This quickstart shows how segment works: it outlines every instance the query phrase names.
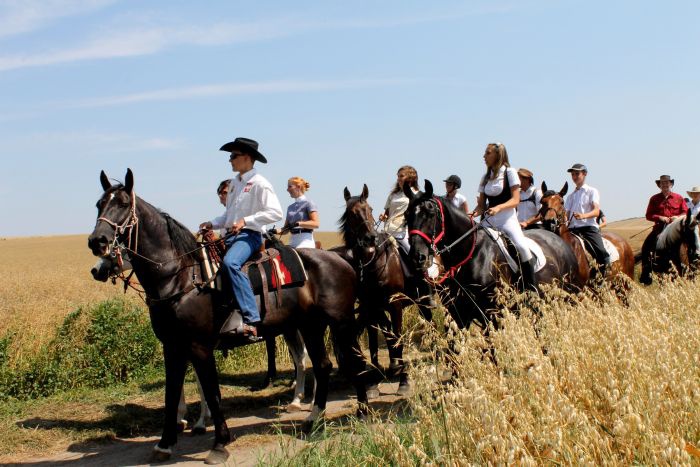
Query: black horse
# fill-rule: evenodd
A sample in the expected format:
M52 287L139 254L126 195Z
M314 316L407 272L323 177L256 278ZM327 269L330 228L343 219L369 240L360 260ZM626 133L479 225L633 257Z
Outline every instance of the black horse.
M665 274L674 270L682 276L696 271L698 267L700 252L699 226L700 214L693 216L689 208L685 217L679 217L665 227L663 231L658 235L652 261L653 271L658 274Z
M155 460L167 460L177 439L177 412L187 361L191 361L200 380L212 417L215 435L213 448L207 460L211 463L223 463L229 455L225 447L232 439L221 410L218 378L213 352L219 340L218 332L227 314L220 309L229 300L206 289L199 290L193 283L193 273L199 269L196 242L191 232L181 224L135 195L133 173L128 169L124 184L112 185L103 171L100 176L104 192L97 203L98 214L95 228L88 240L88 245L96 256L105 256L114 251L129 253L134 271L145 291L153 330L163 345L166 378L164 427L162 436L154 451ZM321 250L298 250L309 279L302 287L282 290L281 306L265 314L260 330L263 335L276 335L291 328L298 328L301 332L312 363L317 384L314 408L305 425L312 424L325 410L328 391L328 378L332 365L325 350L324 333L329 325L336 336L340 359L356 389L360 416L366 412L367 397L362 375L365 365L358 343L354 311L356 274L349 264L333 253Z
M442 197L433 196L433 185L426 179L424 193L415 194L409 189L403 189L410 202L406 213L411 245L411 255L417 269L424 271L431 265L433 256L439 251L441 260L446 272L438 281L446 288L443 302L459 327L467 327L473 320L485 324L495 307L494 298L496 288L502 280L515 286L519 277L508 265L507 258L497 244L481 225L476 223L465 213L453 207L451 202ZM536 275L540 283L564 282L568 286L569 280L576 277L578 263L569 245L553 233L539 229L526 231L525 235L535 241L542 249L547 260L546 264Z
M403 309L414 302L417 297L416 288L409 278L405 276L398 247L388 233L377 233L371 207L367 202L368 188L365 184L360 196L352 196L346 186L344 193L346 208L339 222L345 248L348 253L344 255L357 271L359 283L358 293L361 322L367 326L371 363L379 368L377 330L381 328L386 340L390 358L389 371L399 375L399 394L406 394L409 389L408 375L403 360ZM386 311L389 311L390 319L387 318Z

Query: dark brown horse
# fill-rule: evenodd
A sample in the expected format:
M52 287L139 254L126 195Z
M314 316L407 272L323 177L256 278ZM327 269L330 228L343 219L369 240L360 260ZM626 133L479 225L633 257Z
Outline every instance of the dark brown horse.
M543 194L540 213L545 228L560 235L572 248L578 260L578 275L583 283L589 283L591 267L588 260L585 249L578 238L571 233L568 228L568 221L564 205L564 197L569 189L567 181L559 192L547 190L547 185L543 181L542 186ZM601 234L603 238L609 240L615 247L619 255L619 260L611 264L609 275L612 282L616 283L622 279L624 274L632 281L634 277L634 253L629 243L616 233L602 230Z
M361 321L367 326L371 360L374 367L379 367L378 354L377 329L382 330L386 340L390 358L390 371L400 375L399 394L406 394L409 389L408 377L403 360L402 321L404 307L413 303L417 295L413 283L405 277L398 247L389 234L376 232L372 209L367 201L369 188L364 184L362 193L358 196L352 196L346 186L344 193L346 208L339 222L347 254L343 255L352 264L358 275L359 283L358 293ZM389 311L390 319L387 319L386 312Z
M446 272L440 280L445 288L447 309L459 327L465 327L475 320L484 324L496 308L495 293L498 286L504 282L516 286L520 275L513 272L503 251L481 225L476 223L464 212L456 208L443 197L433 196L433 187L429 180L425 180L425 193L414 194L410 189L403 189L411 201L406 213L410 237L412 259L419 270L426 271L431 264L433 256L439 254ZM543 229L525 231L526 237L533 239L542 249L547 261L545 266L536 273L539 283L561 283L567 288L578 288L577 261L569 245L558 236Z
M199 290L193 283L193 273L199 269L196 242L191 232L181 224L135 195L133 173L128 169L124 184L112 185L103 171L100 178L104 192L97 203L97 223L87 243L95 256L105 256L114 251L129 253L134 271L146 293L153 330L163 345L166 378L164 427L162 436L154 451L155 460L167 460L177 439L177 412L187 361L191 361L200 380L214 425L214 445L207 460L211 463L223 463L229 455L225 447L232 439L221 410L218 378L213 352L219 340L219 330L227 315L222 309L230 303L230 299L207 289ZM336 254L324 250L306 249L297 251L307 271L308 280L302 287L282 290L281 305L265 314L260 330L263 335L276 335L286 330L298 328L301 332L312 362L317 385L314 408L307 422L312 424L325 410L328 391L328 377L332 366L325 349L324 334L329 325L334 332L340 353L339 357L356 389L360 416L366 409L367 397L362 375L365 364L357 340L357 332L354 312L356 275L351 266ZM270 304L276 301L271 295Z

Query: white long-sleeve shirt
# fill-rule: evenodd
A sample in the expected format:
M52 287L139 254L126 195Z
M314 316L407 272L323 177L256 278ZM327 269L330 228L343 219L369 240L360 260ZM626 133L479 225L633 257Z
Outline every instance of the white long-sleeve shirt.
M257 173L256 169L251 169L242 176L238 175L233 177L229 185L229 191L226 204L226 211L220 216L211 221L213 229L229 228L239 219L243 218L246 224L244 228L256 231L262 232L264 226L280 221L283 217L281 205L271 184L262 176Z

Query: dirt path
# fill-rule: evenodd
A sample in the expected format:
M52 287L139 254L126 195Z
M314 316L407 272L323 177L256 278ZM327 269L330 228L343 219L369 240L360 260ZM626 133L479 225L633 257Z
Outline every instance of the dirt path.
M244 466L255 465L263 461L263 457L293 452L303 448L307 443L299 433L300 424L309 414L309 406L305 403L303 411L288 414L281 406L265 407L242 411L226 420L235 440L227 447L231 455L226 465ZM29 459L24 460L20 465L107 465L148 465L151 452L160 437L149 437L121 438L105 443L80 443L72 446L65 452L50 457ZM161 465L202 465L213 442L213 431L209 426L206 435L193 436L188 432L181 435L174 449L172 460ZM352 389L343 389L330 392L327 407L327 419L341 421L343 417L354 413L357 404ZM402 398L396 395L399 383L382 383L379 387L381 396L370 401L371 408L384 413L400 409Z

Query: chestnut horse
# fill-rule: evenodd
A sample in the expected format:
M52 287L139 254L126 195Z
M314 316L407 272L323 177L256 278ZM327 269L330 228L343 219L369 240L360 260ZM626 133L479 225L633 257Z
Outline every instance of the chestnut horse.
M183 225L138 197L133 191L134 179L130 168L123 184L112 185L103 171L99 177L104 191L97 203L98 212L96 225L88 240L88 246L96 256L129 253L133 270L146 293L153 330L162 343L165 368L165 418L162 436L154 450L154 461L170 459L172 446L177 442L178 407L188 360L192 362L203 389L214 427L214 444L207 459L208 463L224 463L229 455L225 447L232 439L221 409L218 376L213 353L219 339L219 331L228 314L225 310L231 299L208 289L199 289L193 283L193 276L200 268L198 250L193 234ZM365 364L357 339L357 326L354 313L356 275L351 266L336 254L317 249L298 249L298 253L309 277L302 287L283 289L280 294L281 304L265 314L259 330L264 335L274 335L294 329L300 330L312 362L316 384L315 404L306 425L310 425L322 415L327 402L328 378L332 366L325 349L324 334L329 325L336 338L342 367L346 369L355 387L361 416L366 412L367 397L363 379ZM270 304L277 300L271 294Z
M585 249L578 238L571 233L568 228L568 221L564 205L564 197L568 191L568 183L567 181L559 192L547 189L547 185L544 181L541 186L543 194L540 213L545 228L560 235L572 247L578 261L578 275L583 283L589 283L591 269ZM601 234L603 238L609 240L615 247L619 255L619 259L610 265L609 277L615 284L626 275L632 281L634 277L634 253L629 243L618 234L602 230Z

